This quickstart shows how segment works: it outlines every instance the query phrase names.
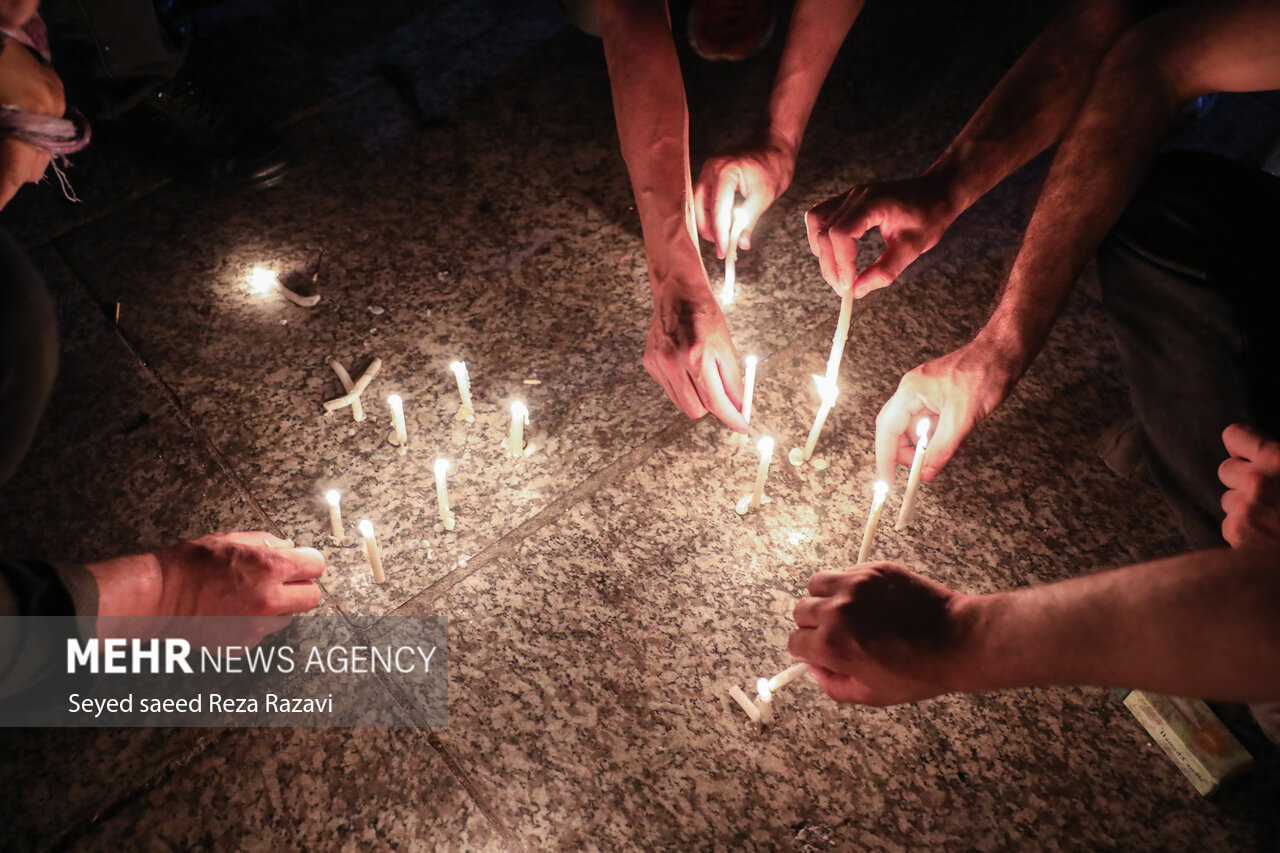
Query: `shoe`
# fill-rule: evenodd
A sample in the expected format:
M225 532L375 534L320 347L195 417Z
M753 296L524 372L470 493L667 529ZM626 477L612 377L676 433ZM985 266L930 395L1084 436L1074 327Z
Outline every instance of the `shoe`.
M185 67L177 76L114 122L135 145L160 160L178 176L204 184L228 187L267 187L279 182L291 166L292 155L284 141L256 116L244 110L198 77L189 67Z
M773 0L695 0L689 15L687 27L689 42L697 54L707 60L739 61L755 55L767 45L774 31L776 20L776 10Z

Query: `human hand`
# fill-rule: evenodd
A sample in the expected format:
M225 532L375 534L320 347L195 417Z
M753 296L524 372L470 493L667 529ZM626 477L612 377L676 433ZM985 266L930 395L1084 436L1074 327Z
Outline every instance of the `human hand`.
M1280 443L1268 440L1251 427L1244 424L1232 424L1223 431L1224 448L1232 455L1219 467L1219 479L1227 489L1220 501L1226 515L1221 527L1223 538L1233 547L1261 543L1280 544Z
M835 701L884 706L920 700L947 692L956 681L954 671L962 656L968 632L967 597L893 563L864 564L848 572L821 572L812 576L808 585L809 596L800 600L792 611L797 627L789 636L789 651L797 660L805 662L823 690Z
M735 431L745 433L748 426L740 411L744 390L737 356L722 312L699 266L700 282L689 283L676 281L654 289L655 309L647 341L644 364L648 372L663 388L679 409L691 418L700 418L709 411Z
M53 116L62 116L66 110L62 84L56 73L24 46L10 40L0 50L0 104L15 106L31 113ZM0 209L7 205L24 183L39 181L47 168L50 159L48 153L12 138L2 138L0 142Z
M17 28L23 26L35 12L38 5L38 0L0 0L0 27L9 28Z
M314 582L324 571L324 557L313 548L295 548L291 542L261 531L212 534L152 553L114 559L87 566L99 583L99 607L97 627L99 636L150 637L196 632L202 644L256 646L264 636L287 627L293 614L313 609L320 603L320 591Z
M875 290L891 284L904 269L936 244L958 214L943 179L927 174L916 178L856 186L813 207L805 214L811 252L819 258L824 278L840 296L852 288L854 297L860 298ZM870 230L879 227L886 249L879 258L858 275L857 270L858 241Z
M929 417L934 427L923 462L922 479L928 483L944 468L971 431L1005 399L1019 376L1009 360L1001 357L996 349L976 339L953 352L915 368L903 377L896 392L883 406L876 419L876 456L879 478L892 485L895 479L897 462L908 466L913 462L915 429L920 417Z
M752 233L760 217L776 199L786 191L793 177L796 153L788 144L766 137L738 147L729 153L711 158L703 165L694 193L694 207L698 231L702 238L715 244L718 257L725 258L730 247L732 230L736 219L742 229L737 243L741 249L750 249ZM737 194L744 199L735 216L734 205Z

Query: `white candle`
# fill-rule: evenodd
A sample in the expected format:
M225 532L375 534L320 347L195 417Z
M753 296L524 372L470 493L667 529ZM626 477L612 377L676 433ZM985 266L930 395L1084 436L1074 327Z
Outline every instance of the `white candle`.
M523 427L529 423L529 413L523 402L516 401L511 404L512 421L508 438L503 444L509 457L521 457L525 455L524 446Z
M743 403L741 411L744 419L749 425L751 416L755 379L756 375L757 359L755 355L750 355L745 358L745 370ZM736 433L736 439L738 444L745 447L748 442L748 435L744 433Z
M375 583L381 583L385 581L385 577L381 561L380 553L375 536L373 525L367 520L362 520L359 524L359 530L361 534Z
M842 297L838 322L827 367L826 376L827 383L833 386L837 384L839 369L849 330L853 305L852 290Z
M752 723L761 721L761 714L758 708L742 690L736 684L729 688L728 693L739 705L747 714Z
M719 299L722 305L728 305L732 303L736 294L736 259L739 241L746 225L745 217L740 208L734 211L729 244L726 251L725 264L724 284Z
M867 561L870 554L883 506L888 490L888 485L885 481L881 480L875 483L873 487L874 493L873 500L866 524L857 561L859 564Z
M736 508L739 514L744 514L751 509L757 508L768 499L764 497L764 487L768 474L774 447L774 440L768 436L763 436L757 444L760 456L756 479L752 493L740 500Z
M314 307L320 300L319 294L308 296L302 296L279 282L277 272L260 267L255 267L248 277L251 290L256 293L265 295L273 290L277 289L290 301L302 307Z
M825 377L812 375L821 397L821 403L804 448L793 448L790 452L788 458L792 465L799 466L811 458L823 426L839 392L835 383L826 381Z
M763 678L759 678L757 682L757 699L756 703L760 716L760 721L761 725L767 725L771 723L772 717L772 693L767 679Z
M407 433L404 416L402 399L399 395L393 394L388 396L387 400L392 413L393 430L388 439L392 444L397 446L400 454L405 455L407 448Z
M775 691L800 677L808 671L808 664L804 663L798 663L788 668L781 673L769 680L769 687L771 691Z
M349 392L353 390L354 384L344 366L334 358L330 357L327 361L337 376L345 391ZM357 398L351 404L354 420L359 422L364 420L365 418L361 401Z
M336 490L329 490L326 494L326 499L329 506L329 514L331 525L331 530L333 539L341 544L345 537L340 507L340 493Z
M920 484L922 468L927 446L930 421L926 418L921 418L916 427L917 442L914 456L895 529L902 530L915 519L915 497Z
M452 530L455 524L454 515L450 509L447 489L446 476L449 466L448 460L440 458L435 461L434 466L439 515L443 526L447 530Z
M474 421L474 415L469 383L469 375L465 363L461 361L454 361L450 366L456 377L461 404L455 418L459 420Z
M374 358L361 376L347 393L341 397L326 401L324 405L326 413L331 412L348 405L352 405L359 400L361 395L379 372L382 365L381 358Z

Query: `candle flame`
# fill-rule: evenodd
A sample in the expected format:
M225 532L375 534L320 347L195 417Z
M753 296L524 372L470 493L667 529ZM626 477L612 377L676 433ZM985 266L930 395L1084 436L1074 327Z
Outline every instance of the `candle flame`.
M465 362L461 361L455 361L450 364L450 369L456 374L466 372L466 367Z
M331 489L325 495L327 502L334 507L338 507L340 502L340 493L336 490Z
M745 359L745 365L748 370L755 367L757 363L757 357L754 355L748 355Z
M398 409L402 407L403 401L399 394L390 394L387 399L389 405L394 409Z
M886 498L889 488L887 481L879 480L874 483L873 488L874 495L873 500L874 506L878 506L882 504Z
M759 698L763 701L770 701L772 692L770 688L770 683L768 679L764 678L758 678L757 683L757 690Z
M727 306L733 303L735 292L734 282L727 279L718 297L719 304Z
M366 538L372 538L374 535L374 529L372 524L368 519L360 521L358 527L362 536Z
M838 386L834 380L828 380L827 377L814 374L813 378L822 402L825 404L833 404L839 392Z
M922 418L918 423L916 429L916 434L918 438L923 439L927 437L930 426L930 422L928 418Z
M773 452L775 443L773 438L768 436L764 436L759 441L757 446L759 451L762 456L767 456L771 457Z
M272 291L278 284L278 277L275 271L261 267L255 267L247 277L248 282L251 292L260 295L264 295Z
M434 466L434 470L437 477L442 477L447 473L449 466L448 460L443 458L439 458L435 460Z
M514 419L523 418L524 424L529 425L529 412L525 405L520 401L514 401L511 405L511 412Z

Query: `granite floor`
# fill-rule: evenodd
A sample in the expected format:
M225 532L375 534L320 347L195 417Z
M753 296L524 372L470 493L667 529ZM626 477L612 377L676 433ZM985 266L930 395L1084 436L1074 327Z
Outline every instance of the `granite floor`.
M567 28L550 0L387 1L357 15L351 5L207 0L189 15L205 60L232 84L251 87L298 153L298 166L283 185L255 194L219 194L179 184L108 143L82 156L72 176L83 204L67 205L49 185L28 189L0 218L31 250L57 298L63 331L63 369L36 448L0 495L0 540L6 550L77 559L141 550L215 530L264 528L325 550L324 603L293 629L379 640L432 611L450 615L449 726L370 729L7 731L0 733L5 849L355 849L1210 850L1273 849L1280 830L1280 762L1239 715L1225 711L1259 759L1252 771L1211 800L1202 800L1104 689L1034 690L947 698L885 710L837 706L806 680L780 694L774 728L752 730L724 691L784 668L791 605L812 572L850 563L870 496L873 416L905 370L960 343L981 319L1015 251L1044 163L1035 162L984 199L894 287L859 303L843 367L842 394L819 445L826 471L774 465L765 509L741 519L732 509L754 476L754 454L733 449L716 423L680 417L640 365L648 318L647 274L598 43ZM820 100L792 190L769 212L739 265L743 294L727 315L741 352L761 357L754 424L786 449L804 440L816 403L808 376L824 365L837 307L804 243L802 210L856 181L911 174L943 146L1049 13L1038 4L990 1L939 11L934 4L870 4ZM1093 450L1100 433L1125 412L1125 390L1091 280L1083 282L1036 368L923 499L920 523L901 535L884 528L877 553L971 592L1031 584L1174 552L1183 547L1159 498L1145 482L1114 477ZM697 159L744 136L764 100L778 49L740 66L707 65L684 50ZM319 405L340 392L328 356L356 370L381 357L375 397L404 395L411 447L402 458L385 441L390 416L374 403L363 425ZM380 530L389 582L371 585L358 550L330 545L322 493L333 486ZM322 295L312 310L251 292L244 277L262 264ZM500 446L513 397L528 403L535 455L508 461ZM437 454L451 458L457 530L438 527L431 468ZM457 423L453 359L470 367L477 421ZM1273 100L1244 99L1249 127L1280 115Z

